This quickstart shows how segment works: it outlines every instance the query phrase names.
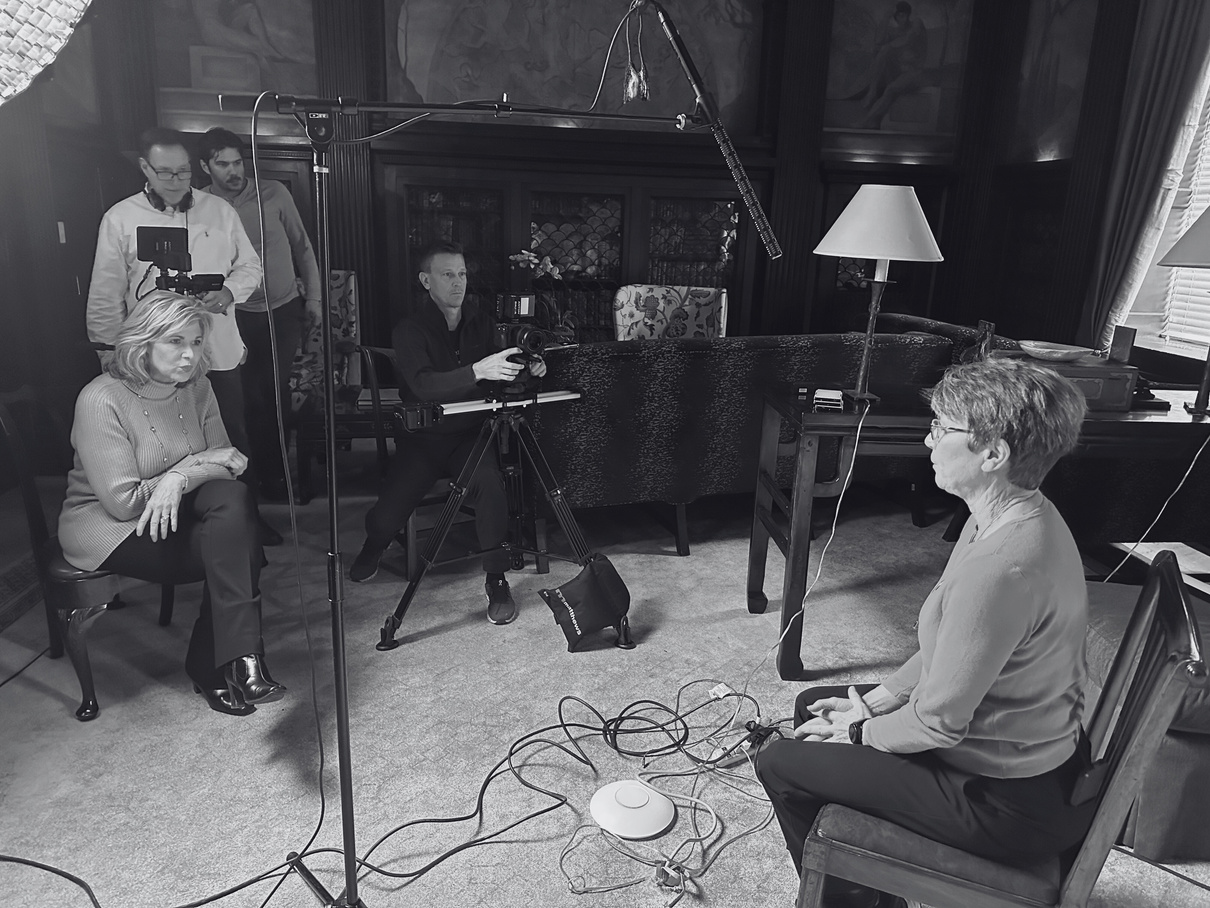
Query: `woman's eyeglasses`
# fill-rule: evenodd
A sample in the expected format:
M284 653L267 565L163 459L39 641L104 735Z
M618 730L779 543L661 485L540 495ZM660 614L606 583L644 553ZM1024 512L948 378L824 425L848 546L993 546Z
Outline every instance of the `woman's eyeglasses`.
M938 419L933 419L930 424L929 429L929 434L934 442L939 442L947 433L969 433L970 430L962 428L943 425Z

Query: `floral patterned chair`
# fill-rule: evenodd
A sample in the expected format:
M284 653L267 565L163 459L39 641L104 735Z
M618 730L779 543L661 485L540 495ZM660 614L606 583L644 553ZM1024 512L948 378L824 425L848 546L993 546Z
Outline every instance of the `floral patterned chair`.
M360 322L358 310L356 274L346 270L332 270L330 274L329 291L338 399L350 389L354 404L361 390L360 358L349 345L360 344ZM323 392L321 324L311 323L302 340L300 350L293 361L290 379L292 411L301 414L320 410Z
M613 301L616 340L629 340L671 338L707 338L724 337L727 311L727 293L725 289L678 286L657 286L631 284L619 288Z
M333 365L336 395L335 407L338 439L351 437L342 423L363 418L358 406L362 388L362 363L359 351L360 331L356 274L348 270L331 270L329 288L333 350ZM305 501L311 497L310 460L322 453L324 438L322 326L317 323L309 326L293 362L289 382L296 437L300 500Z

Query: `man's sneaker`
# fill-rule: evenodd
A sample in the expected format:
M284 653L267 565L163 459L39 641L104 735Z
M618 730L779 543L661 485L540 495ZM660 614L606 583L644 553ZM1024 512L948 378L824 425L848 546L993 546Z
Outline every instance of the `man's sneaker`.
M380 559L384 550L373 544L368 539L363 545L359 553L355 559L349 571L349 578L356 582L364 582L373 578L378 571Z
M488 620L492 623L498 625L505 625L516 619L517 611L507 580L494 581L488 580L485 587L488 600L487 611Z

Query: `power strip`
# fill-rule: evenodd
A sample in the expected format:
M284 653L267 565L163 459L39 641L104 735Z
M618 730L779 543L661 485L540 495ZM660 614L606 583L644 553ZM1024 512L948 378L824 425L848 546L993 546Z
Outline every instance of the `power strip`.
M749 761L750 757L753 761L770 739L783 737L781 733L776 727L767 727L750 720L746 725L748 733L733 750L727 753L727 748L716 747L711 756L711 762L715 768L727 768Z

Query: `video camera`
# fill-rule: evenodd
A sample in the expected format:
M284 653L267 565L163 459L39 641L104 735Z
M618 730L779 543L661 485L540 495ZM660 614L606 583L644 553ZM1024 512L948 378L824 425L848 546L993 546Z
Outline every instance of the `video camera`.
M535 294L498 294L496 298L496 342L501 350L516 347L521 351L519 358L524 363L538 360L545 349L556 341L553 334L528 321L535 317L536 299Z
M139 226L136 231L138 260L148 262L158 268L160 272L155 281L155 288L198 297L210 292L222 289L224 284L224 275L215 273L191 275L191 258L188 252L188 228Z

